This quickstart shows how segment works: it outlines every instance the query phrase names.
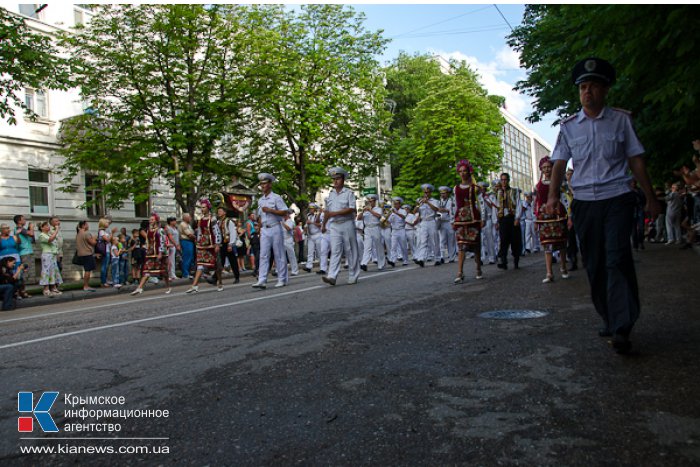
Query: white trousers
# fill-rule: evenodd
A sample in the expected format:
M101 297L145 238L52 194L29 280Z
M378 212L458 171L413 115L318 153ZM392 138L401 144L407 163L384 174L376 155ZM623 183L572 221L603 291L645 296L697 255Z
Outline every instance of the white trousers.
M260 260L258 281L262 283L266 283L270 265L270 252L272 251L274 256L278 278L278 282L288 283L288 276L286 254L282 229L282 225L276 225L272 227L264 227L261 229L260 242Z
M361 256L364 252L364 243L363 232L356 229L356 236L358 247L358 259L361 260Z
M416 254L414 256L416 260L425 261L431 256L438 258L440 257L439 249L439 245L436 241L437 235L437 228L434 220L425 220L420 223L421 227L418 230L418 242Z
M443 221L438 224L436 224L439 238L439 249L441 257L445 262L454 260L456 255L456 240L455 233L450 222Z
M535 224L534 219L532 220L525 219L524 225L525 230L525 234L524 239L525 249L531 251L529 252L534 252L536 247L535 240Z
M411 254L415 256L416 248L416 233L415 235L416 230L414 229L405 229L406 236L407 240L407 245L411 252Z
M398 229L396 230L392 229L391 245L392 245L391 249L390 260L395 263L400 254L404 265L408 263L408 248L406 234L406 229Z
M331 252L330 265L327 276L334 279L339 275L341 260L344 253L348 262L349 282L355 282L360 274L359 254L356 231L354 222L350 221L339 223L333 222L330 227L330 238Z
M370 227L366 226L364 231L365 233L363 258L362 256L361 264L365 266L371 262L372 256L372 251L374 248L376 255L379 269L384 269L386 257L384 253L384 249L382 243L382 235L378 226L372 226Z
M308 236L306 241L307 243L307 257L306 268L310 269L313 267L314 255L318 256L320 261L321 251L321 239L322 235L319 233Z
M482 230L482 236L481 241L482 251L481 255L483 262L495 262L497 254L497 244L495 240L493 225L491 220L487 220Z
M320 247L320 257L319 262L321 271L328 272L329 258L330 252L331 250L330 233L329 227L325 234L321 234Z
M285 238L284 243L286 254L287 260L291 267L291 274L297 275L299 271L297 259L295 253L294 245L294 241L293 237L289 238Z

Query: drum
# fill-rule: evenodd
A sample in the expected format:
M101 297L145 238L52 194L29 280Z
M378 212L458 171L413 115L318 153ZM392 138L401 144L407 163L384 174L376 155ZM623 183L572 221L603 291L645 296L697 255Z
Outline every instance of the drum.
M544 246L551 245L553 249L560 249L565 247L567 242L567 218L554 215L550 215L541 213L535 221L538 227L540 243Z

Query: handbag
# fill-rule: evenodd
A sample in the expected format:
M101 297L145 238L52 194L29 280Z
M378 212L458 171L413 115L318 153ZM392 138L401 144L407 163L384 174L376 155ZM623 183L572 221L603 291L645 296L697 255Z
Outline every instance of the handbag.
M72 261L71 259L72 264L78 266L82 266L82 261L80 257L78 256L77 251L76 251L73 256Z
M239 237L239 239L236 240L235 245L238 249L239 248L243 246L243 242L242 242Z

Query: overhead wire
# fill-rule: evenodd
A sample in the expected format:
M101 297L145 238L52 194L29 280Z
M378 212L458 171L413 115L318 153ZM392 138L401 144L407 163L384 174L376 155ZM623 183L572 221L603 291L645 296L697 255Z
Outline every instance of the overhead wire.
M490 6L481 7L470 11L441 21L424 26L397 35L392 37L392 39L398 38L425 29L441 24L469 15L482 11L486 9L490 8Z

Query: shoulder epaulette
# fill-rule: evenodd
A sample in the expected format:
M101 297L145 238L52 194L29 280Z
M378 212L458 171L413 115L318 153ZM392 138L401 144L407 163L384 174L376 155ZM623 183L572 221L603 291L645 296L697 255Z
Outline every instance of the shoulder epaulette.
M564 123L566 123L574 119L577 115L578 114L574 114L570 116L565 118L565 119L561 121L562 125Z
M612 110L618 111L624 113L628 115L631 115L632 113L631 111L624 109L617 108L611 107Z

